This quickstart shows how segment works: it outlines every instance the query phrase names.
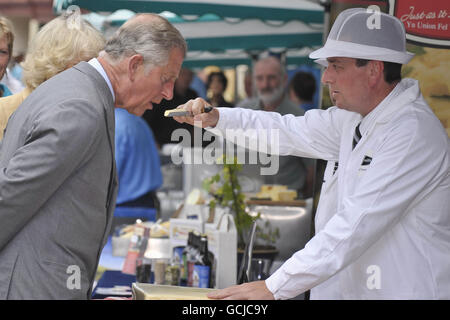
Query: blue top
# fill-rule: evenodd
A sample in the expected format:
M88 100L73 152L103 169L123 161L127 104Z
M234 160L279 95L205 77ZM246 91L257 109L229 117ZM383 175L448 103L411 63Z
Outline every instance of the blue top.
M6 85L0 83L0 86L3 92L2 98L3 97L4 97L12 95L12 93L8 88Z
M311 109L313 109L317 108L314 104L310 102L308 102L300 104L300 108L302 108L305 112Z
M206 99L207 97L207 92L206 85L198 76L194 75L190 85L190 88L196 92L198 96L203 98Z
M119 204L133 200L149 192L158 188L162 185L162 176L158 151L152 131L143 119L130 113L124 109L115 108L115 151L117 171L119 183L118 194L116 203Z
M23 83L22 79L23 69L18 62L12 69L11 71L11 75L16 79Z

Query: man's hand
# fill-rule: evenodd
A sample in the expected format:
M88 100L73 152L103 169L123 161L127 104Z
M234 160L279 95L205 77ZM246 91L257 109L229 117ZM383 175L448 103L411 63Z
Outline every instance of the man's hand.
M184 104L177 107L177 109L189 111L192 115L192 117L173 117L173 119L180 123L190 123L188 124L199 126L203 128L208 127L215 127L219 119L219 111L215 108L208 113L204 113L204 108L211 105L202 98L197 98L193 100L190 100Z
M253 282L246 283L239 285L233 286L220 290L211 292L207 296L212 299L239 300L274 300L274 296L268 289L264 281L255 281Z

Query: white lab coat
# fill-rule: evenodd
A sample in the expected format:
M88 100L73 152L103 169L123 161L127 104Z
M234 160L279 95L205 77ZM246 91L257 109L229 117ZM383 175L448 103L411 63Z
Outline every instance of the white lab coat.
M322 230L328 221L337 210L337 197L338 193L337 186L337 169L335 173L335 164L338 161L328 161L324 173L322 186L320 192L320 199L316 211L314 223L315 229L315 234ZM339 299L340 295L339 290L335 284L332 277L311 289L310 296L310 300L327 299Z
M249 130L247 135L252 141L264 130L275 136L279 135L279 153L339 161L336 184L336 197L325 204L321 204L317 213L316 235L300 250L284 263L265 283L276 299L289 299L313 287L311 298L348 299L450 299L450 150L448 137L440 122L423 99L417 81L405 78L396 87L363 121L364 125L363 136L353 151L352 144L354 129L361 120L361 115L333 107L326 110L311 110L301 117L241 109L223 108L215 131L225 135L225 129L242 128L260 130ZM365 160L372 158L369 164Z

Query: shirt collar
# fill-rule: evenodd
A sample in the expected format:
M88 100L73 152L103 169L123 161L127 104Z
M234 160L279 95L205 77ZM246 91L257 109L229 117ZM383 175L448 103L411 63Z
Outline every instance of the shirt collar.
M100 63L97 58L92 58L88 63L99 72L102 77L104 78L111 92L113 99L113 101L115 101L115 97L114 90L113 90L111 82L108 77L106 72L103 67Z

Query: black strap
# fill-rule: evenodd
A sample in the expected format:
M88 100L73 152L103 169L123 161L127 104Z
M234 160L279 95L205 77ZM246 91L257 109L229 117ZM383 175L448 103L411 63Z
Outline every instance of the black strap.
M359 123L355 129L355 131L353 137L353 149L354 149L360 140L362 136L359 128L361 123Z

